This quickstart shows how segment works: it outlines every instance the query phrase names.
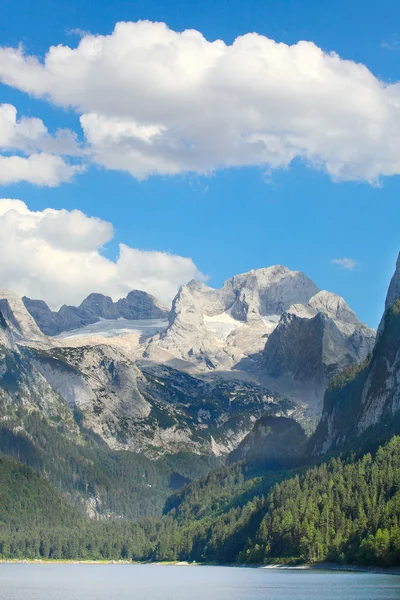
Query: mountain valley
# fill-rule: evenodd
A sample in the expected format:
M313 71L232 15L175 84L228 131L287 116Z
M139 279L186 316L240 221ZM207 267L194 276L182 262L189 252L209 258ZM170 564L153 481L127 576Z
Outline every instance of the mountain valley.
M366 561L397 564L397 509L400 468L398 461L399 405L399 343L400 259L389 289L385 312L377 335L361 323L341 297L318 290L302 275L278 266L229 280L220 291L193 282L180 289L163 330L142 335L146 319L104 319L55 336L45 336L18 296L2 290L0 300L0 448L6 493L14 495L13 474L26 467L21 474L37 505L41 530L15 535L20 549L31 535L49 548L40 556L65 557L66 548L76 547L71 555L92 558L118 558L126 556L139 560L184 560L255 563L281 559ZM60 503L80 531L74 542L61 522L57 535L44 514L38 490L48 485L58 489L50 498L55 507ZM360 488L353 488L357 472L372 495L360 500ZM377 495L377 473L381 473L379 509L372 520L373 494ZM3 554L14 555L9 540L0 532ZM381 535L387 536L384 558L376 558ZM327 496L324 489L336 489L341 481L344 496ZM343 500L349 492L357 503L366 502L364 509ZM381 534L385 511L391 515L385 534ZM308 496L307 517L300 516L300 506ZM324 519L336 523L334 529L325 530ZM120 343L136 327L137 337ZM322 415L315 432L311 423Z

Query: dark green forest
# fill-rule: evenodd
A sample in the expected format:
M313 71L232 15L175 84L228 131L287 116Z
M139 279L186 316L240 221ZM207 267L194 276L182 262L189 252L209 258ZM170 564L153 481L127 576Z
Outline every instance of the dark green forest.
M313 562L328 561L387 566L400 564L400 437L395 436L373 454L367 453L361 458L333 458L327 462L299 472L274 471L261 476L246 478L246 464L240 463L222 468L177 493L167 501L162 518L150 517L136 521L116 520L92 521L86 518L44 479L29 468L7 458L0 460L0 554L2 558L19 558L115 560L183 560L205 562L257 564L284 561L288 562L299 561Z
M80 443L65 434L62 423L52 426L37 412L27 413L20 409L13 419L8 418L5 423L0 424L0 453L15 458L18 462L31 467L37 472L43 475L75 506L85 512L89 498L95 503L96 512L105 517L137 519L146 516L161 515L166 499L173 491L180 488L194 478L199 478L220 462L212 457L181 454L166 456L159 460L155 461L136 453L124 451L111 451L104 442L89 435ZM23 422L25 431L18 431L18 425Z

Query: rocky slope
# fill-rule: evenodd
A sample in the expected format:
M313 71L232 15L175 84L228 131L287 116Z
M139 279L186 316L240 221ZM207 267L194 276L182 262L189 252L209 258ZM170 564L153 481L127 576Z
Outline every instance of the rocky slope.
M160 304L155 297L143 291L133 290L126 297L113 302L111 298L97 293L90 294L78 307L64 305L56 312L52 311L43 300L34 300L24 297L23 302L41 330L46 335L55 336L64 331L69 331L98 322L102 319L112 320L123 319L129 320L164 319L168 317L168 310Z
M165 453L174 454L184 451L198 455L205 454L221 455L229 453L250 430L255 420L266 412L291 415L297 408L289 401L281 400L259 385L231 380L209 382L165 366L144 363L137 365L128 360L124 354L109 346L86 347L73 348L56 348L44 353L31 351L30 356L35 366L59 395L64 398L72 410L79 409L83 426L96 434L115 450L128 450L142 453L155 458Z
M218 291L194 280L181 288L174 301L166 331L153 335L129 331L123 336L96 332L96 320L113 330L113 323L134 323L140 317L153 323L155 317L165 317L165 311L154 298L141 292L131 292L127 297L115 303L104 295L92 294L77 308L65 307L53 314L43 302L35 316L42 328L61 326L57 319L72 315L61 327L74 326L80 318L78 331L90 331L89 337L45 337L24 305L34 312L39 306L26 299L24 304L15 294L4 292L0 296L0 306L14 341L15 351L26 366L62 404L72 422L79 413L79 426L99 437L112 449L141 452L153 457L185 451L197 455L225 455L232 451L249 432L254 422L265 414L303 418L306 406L309 414L316 415L320 410L320 401L330 379L341 369L364 359L371 347L374 333L361 324L355 314L339 296L321 291L303 274L278 265L232 277Z
M281 314L293 304L307 302L318 290L314 283L303 274L280 266L274 266L268 268L250 271L227 280L221 289L213 289L200 282L192 281L182 287L174 300L169 319L169 326L159 339L153 341L148 350L149 356L159 360L171 360L178 359L189 363L201 370L230 369L249 359L263 349L267 338L277 324Z
M195 377L164 365L159 365L146 361L137 364L115 346L103 344L67 346L66 341L47 338L40 331L20 300L11 293L3 292L1 301L3 307L1 337L4 357L1 372L0 389L7 399L17 406L19 397L30 404L30 409L53 419L69 422L78 436L80 430L90 431L114 450L127 450L143 453L154 458L166 453L174 454L186 451L196 455L223 455L231 451L250 430L255 420L265 413L290 415L297 410L293 403L279 398L257 383L219 378L208 381L200 375ZM41 343L29 342L28 334ZM14 389L6 384L13 377Z
M7 323L7 330L14 341L18 341L21 344L29 342L32 345L47 345L47 340L31 315L27 311L21 298L16 294L8 290L0 289L0 310Z
M341 297L325 291L319 291L315 284L303 274L279 265L242 274L226 281L220 290L213 289L196 280L182 287L174 300L166 331L153 338L146 348L145 356L157 362L165 362L183 368L204 372L228 371L249 373L268 388L287 395L295 401L308 405L310 415L321 414L323 395L331 378L346 366L360 362L367 356L374 343L375 332L363 325Z
M0 420L6 423L22 411L28 413L35 411L48 420L59 419L63 422L66 436L75 438L80 434L72 413L65 401L53 388L31 360L26 360L25 353L27 349L24 345L27 341L21 335L21 329L26 332L24 318L17 322L16 315L10 308L15 300L13 296L6 300L3 296L0 302L1 307L0 312ZM18 426L21 430L25 427L23 419L18 418ZM36 347L35 352L40 351ZM32 325L28 319L28 324Z
M321 413L323 396L330 380L347 366L362 362L371 350L375 339L375 332L360 323L358 318L341 297L325 291L321 291L312 297L307 304L294 304L281 317L278 325L268 338L261 361L261 377L271 388L285 393L295 399L302 400L307 399L310 411L315 414Z
M400 254L394 275L390 284L385 306L385 312L379 330L375 345L369 358L361 365L348 368L333 381L325 396L322 418L313 440L315 453L323 453L367 431L372 427L377 426L389 427L393 422L393 417L397 414L400 406Z

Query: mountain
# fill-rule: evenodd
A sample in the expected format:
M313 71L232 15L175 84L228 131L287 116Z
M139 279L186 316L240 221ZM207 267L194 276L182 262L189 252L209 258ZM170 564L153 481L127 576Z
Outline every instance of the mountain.
M181 287L173 302L164 332L166 312L153 297L143 292L134 292L115 303L108 297L93 293L77 308L63 306L58 313L52 313L42 301L23 300L43 330L55 332L73 327L71 338L65 332L56 339L42 336L42 349L46 349L46 356L31 351L30 360L54 390L71 405L82 411L85 426L96 433L112 448L138 451L153 454L181 450L198 453L228 454L251 429L251 419L257 419L274 404L276 413L314 420L320 413L323 395L331 378L343 368L364 360L373 345L374 332L363 325L341 297L319 289L306 275L278 265L245 273L228 279L219 290L194 280ZM241 398L247 397L251 388L254 398L269 398L268 402L235 404L236 417L229 416L232 406L226 407L223 399L226 394ZM203 394L205 412L216 401L217 410L211 410L212 418L193 417L194 405ZM179 403L170 402L171 390L179 389ZM161 374L156 386L154 375ZM228 426L234 418L236 425Z
M347 368L333 380L325 396L322 417L314 438L315 452L321 454L349 440L367 432L374 427L389 427L400 407L400 255L389 288L385 305L385 311L379 329L375 345L370 356L360 365Z
M4 332L8 328L8 335L22 344L29 341L33 345L46 345L46 339L33 318L27 311L21 298L13 292L5 289L0 289L0 308L3 318L3 325L7 319L7 327L3 327Z
M278 265L245 273L227 280L221 289L213 289L201 282L193 281L180 289L173 302L167 329L149 340L144 356L156 362L167 362L179 368L211 373L221 371L247 374L269 389L289 397L294 401L308 407L308 415L320 416L323 398L330 380L346 366L356 364L365 359L374 345L375 331L364 325L341 297L326 291L319 291L316 285L302 273Z
M259 462L285 458L304 445L304 433L293 419L304 422L305 406L313 407L309 389L323 390L329 379L343 366L352 365L366 356L373 333L365 328L341 298L319 290L304 274L277 266L241 274L226 281L219 291L195 281L181 288L174 301L166 330L158 333L154 322L165 323L165 311L152 296L136 291L115 303L108 297L92 293L78 308L66 307L53 314L44 303L20 299L14 292L0 291L0 411L3 416L3 450L36 467L92 515L143 515L137 505L128 506L127 497L155 497L152 510L159 511L171 485L179 486L228 457L254 452L260 443ZM49 327L60 327L59 318L69 322L61 328L78 326L79 331L54 337L44 333L26 306L39 306ZM159 492L139 485L136 475L142 469L153 474L151 481L160 481ZM276 390L281 377L291 378L290 395ZM122 466L133 475L120 484L114 479ZM150 324L146 331L132 333L127 324ZM285 445L293 449L286 453L278 449ZM53 459L62 446L63 457ZM120 489L121 501L116 500L116 491L108 491Z
M164 334L142 342L141 359L103 343L68 346L67 339L46 338L38 329L16 297L3 291L0 318L0 452L12 457L0 459L0 518L7 526L0 528L0 557L177 560L248 564L334 561L385 566L400 565L400 437L390 437L400 429L400 298L396 295L399 261L374 349L361 363L373 336L341 298L327 292L315 292L307 299L284 307L258 356L248 354L237 368L209 367L205 361L171 355L157 346ZM296 403L272 392L256 378L278 380L284 372L295 384L328 385L321 423L309 441L298 422L303 412ZM215 307L215 295L199 286L199 295L205 302L204 316ZM258 299L251 317L241 309L239 315L249 325L264 309ZM198 328L198 309L184 317ZM154 360L155 347L166 361ZM39 472L41 476L17 463L16 459ZM377 434L384 445L377 450ZM219 327L225 322L217 312ZM333 458L323 452L336 452Z
M15 379L27 378L21 389L16 385L14 395L26 393L28 398L32 396L32 407L43 411L43 406L38 405L40 395L42 404L47 397L50 410L63 421L74 422L74 413L79 412L80 425L100 438L113 450L127 450L143 453L151 457L187 451L196 455L219 455L229 453L250 430L254 421L265 413L293 414L297 409L294 404L273 394L256 382L216 377L209 381L200 375L194 376L170 367L145 361L135 362L115 346L103 344L67 346L68 340L48 338L42 334L22 303L14 294L3 292L2 306L8 309L3 315L4 335L8 341L8 350L20 366L15 372ZM10 375L11 358L4 365L3 383ZM32 334L32 340L40 339L40 344L28 342L27 334Z
M52 311L43 300L33 300L26 297L21 299L43 333L47 335L54 336L66 331L71 331L98 322L102 319L113 320L122 319L131 320L166 319L168 315L168 310L162 306L155 297L143 291L133 290L126 297L113 302L111 298L98 293L92 293L77 307L64 305L56 312Z
M2 290L0 306L0 450L41 472L79 507L94 518L134 517L159 514L170 491L207 472L236 447L252 428L257 419L266 414L287 416L297 414L297 408L291 401L277 396L256 382L239 380L232 377L194 375L146 360L135 362L115 346L97 343L92 345L68 346L67 340L47 337L42 333L18 296Z
M268 338L261 361L262 380L272 388L300 401L306 399L310 413L320 414L324 394L330 380L347 366L361 363L371 350L375 340L375 331L363 325L341 297L326 291L321 291L312 297L307 304L295 304L283 313L277 326Z
M169 318L169 326L158 340L153 340L148 349L148 355L156 360L182 360L202 371L218 369L225 370L239 367L241 362L246 362L263 349L266 339L276 325L281 314L296 302L303 303L308 301L318 290L314 283L302 273L293 271L281 266L274 266L267 268L250 271L227 280L221 289L213 289L201 282L191 281L186 286L182 286L174 300Z
M15 458L41 473L82 511L94 518L138 517L160 514L164 502L171 491L187 483L190 479L206 472L217 462L213 455L193 454L183 455L184 444L173 445L174 435L162 437L166 425L157 424L161 413L169 414L168 406L145 400L139 391L136 382L141 373L113 348L105 347L67 348L63 346L57 347L40 332L21 301L12 294L3 291L1 295L0 326L0 452ZM31 332L34 339L30 342L24 336ZM157 416L148 417L153 407Z

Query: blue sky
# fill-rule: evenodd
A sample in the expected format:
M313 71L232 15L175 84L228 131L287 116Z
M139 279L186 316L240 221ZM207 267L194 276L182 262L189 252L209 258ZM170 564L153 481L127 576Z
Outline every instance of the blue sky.
M204 174L180 168L176 174L161 173L138 179L136 174L91 162L68 182L50 186L23 181L8 183L5 177L0 188L0 197L21 199L34 212L49 208L70 210L79 209L85 214L114 224L115 234L100 252L113 262L118 254L118 243L145 251L154 250L191 258L199 271L208 276L210 285L220 286L227 277L251 269L279 263L304 272L320 287L341 294L364 321L375 327L381 315L386 290L399 248L399 202L400 180L395 168L392 176L377 176L372 184L358 175L343 178L332 176L332 168L323 169L296 155L288 166L271 169L265 164L246 166L235 158L236 164ZM74 30L105 35L111 34L116 22L145 20L165 22L172 31L197 30L210 42L221 39L229 46L239 36L253 32L290 46L302 40L311 41L325 52L335 51L342 59L364 64L377 79L389 84L400 81L400 39L396 24L400 22L400 5L393 1L342 1L326 2L322 0L265 1L141 2L65 0L32 2L3 0L0 7L0 47L16 47L22 43L28 54L42 59L51 45L77 46L81 38ZM47 101L53 91L25 92L21 77L15 85L0 84L0 104L6 103L16 107L19 116L41 119L52 135L60 127L76 131L81 142L80 112L60 101ZM347 257L353 259L356 265L349 271L330 261ZM47 295L49 287L43 284L40 288L33 287L31 295ZM378 145L371 144L374 165L381 162ZM25 274L20 272L21 291L30 290ZM26 154L26 147L15 150L17 157ZM7 281L7 270L0 266L0 273ZM69 165L80 160L71 153ZM357 129L351 139L356 148ZM364 98L356 97L353 102L364 103ZM10 156L12 150L6 149L3 155ZM343 102L348 102L344 89Z

